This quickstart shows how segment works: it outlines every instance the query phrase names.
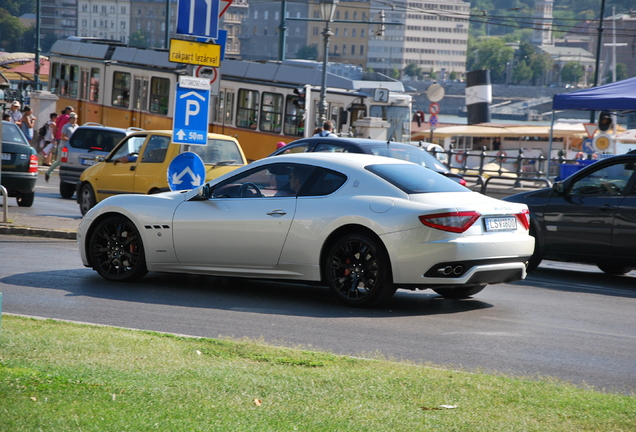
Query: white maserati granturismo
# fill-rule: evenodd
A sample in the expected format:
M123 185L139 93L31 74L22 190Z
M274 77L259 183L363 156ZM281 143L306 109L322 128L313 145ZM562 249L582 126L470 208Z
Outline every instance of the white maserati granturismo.
M160 193L155 195L117 195L100 202L83 217L77 236L82 262L110 281L128 281L144 276L148 271L281 280L321 284L329 287L340 300L351 306L368 306L385 302L399 289L430 289L447 298L464 298L480 292L486 285L525 279L526 263L534 249L534 240L528 233L529 213L526 205L497 200L472 191L425 167L405 161L371 155L326 153L300 153L269 157L245 166L192 190Z

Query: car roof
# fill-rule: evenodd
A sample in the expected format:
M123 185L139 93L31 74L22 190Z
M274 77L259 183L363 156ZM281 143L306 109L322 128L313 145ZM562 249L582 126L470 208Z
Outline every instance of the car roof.
M168 136L172 138L173 130L141 130L139 131L135 131L132 135L145 135L150 134L157 135ZM209 139L230 140L238 143L238 140L234 137L226 135L213 133L208 132L207 137ZM175 143L171 141L173 144Z
M251 165L261 165L271 163L298 163L319 165L323 167L338 169L346 167L363 169L366 165L387 164L399 164L412 165L411 162L393 158L368 154L308 152L306 153L293 153L277 155L274 157L261 159L252 163Z
M138 131L142 131L144 129L136 128L130 128L126 129L117 127L105 126L98 123L88 122L79 126L79 128L86 129L95 129L111 131L122 132L127 134Z

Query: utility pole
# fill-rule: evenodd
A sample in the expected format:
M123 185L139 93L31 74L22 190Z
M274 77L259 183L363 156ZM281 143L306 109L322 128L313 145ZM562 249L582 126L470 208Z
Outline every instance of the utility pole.
M40 53L41 49L40 40L40 22L41 4L41 0L36 0L36 29L35 40L36 44L35 49L34 79L35 86L35 90L41 90L40 73Z
M286 29L287 31L286 22L286 6L287 0L281 0L281 19L279 27L279 32L278 61L284 61L286 56Z
M598 86L600 78L599 67L600 69L600 59L602 42L603 22L604 18L605 0L601 0L601 6L599 22L598 33L597 46L596 55L595 70L594 87ZM595 111L591 111L590 120L591 124L595 122Z

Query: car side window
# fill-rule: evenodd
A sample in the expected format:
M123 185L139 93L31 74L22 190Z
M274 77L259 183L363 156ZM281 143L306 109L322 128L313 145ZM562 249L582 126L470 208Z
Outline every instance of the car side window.
M213 198L260 198L283 197L295 197L302 188L314 168L306 165L283 163L278 164L273 164L248 171L240 175L227 180L215 186L212 195Z
M624 163L619 163L598 169L590 173L573 184L570 190L571 195L621 195L634 172L634 163Z
M141 161L143 163L160 163L164 162L166 155L168 147L171 141L170 137L165 136L153 135L150 139L144 150Z
M306 152L310 149L310 144L304 144L302 145L292 146L288 147L284 147L284 151L278 154L302 153Z
M346 182L347 178L344 174L334 171L325 169L321 169L317 176L312 176L315 180L310 182L300 195L305 196L325 196L331 194L337 190Z

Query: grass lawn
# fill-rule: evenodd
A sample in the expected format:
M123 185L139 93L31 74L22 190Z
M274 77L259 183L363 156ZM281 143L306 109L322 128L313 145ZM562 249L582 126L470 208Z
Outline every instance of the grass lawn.
M506 431L574 432L589 431L636 431L636 396L607 394L548 379L526 379L470 373L379 359L363 359L288 348L277 348L253 341L231 341L182 337L156 333L25 318L4 314L2 318L0 338L0 431L312 431Z

